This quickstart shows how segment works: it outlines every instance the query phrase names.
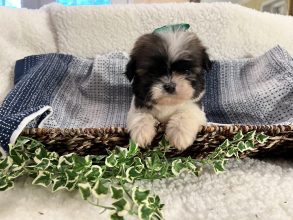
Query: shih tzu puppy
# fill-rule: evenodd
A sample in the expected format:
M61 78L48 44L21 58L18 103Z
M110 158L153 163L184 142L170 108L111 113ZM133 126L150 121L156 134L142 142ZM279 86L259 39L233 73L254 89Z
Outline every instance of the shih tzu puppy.
M139 146L144 147L148 146L152 141L156 133L156 126L159 122L166 124L166 137L170 144L180 150L184 150L194 142L198 131L201 126L206 124L206 119L205 114L201 109L201 103L205 90L204 70L210 66L210 61L205 48L195 33L177 30L179 31L172 32L145 34L137 40L130 55L130 59L126 67L126 76L132 83L133 98L127 119L127 127L131 137Z

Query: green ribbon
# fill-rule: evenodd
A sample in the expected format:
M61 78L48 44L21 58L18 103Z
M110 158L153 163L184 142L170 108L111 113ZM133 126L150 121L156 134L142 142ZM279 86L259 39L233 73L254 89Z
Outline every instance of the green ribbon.
M186 23L181 23L183 24L179 24L167 25L157 28L152 32L155 33L170 32L174 32L180 30L185 31L189 29L190 25Z

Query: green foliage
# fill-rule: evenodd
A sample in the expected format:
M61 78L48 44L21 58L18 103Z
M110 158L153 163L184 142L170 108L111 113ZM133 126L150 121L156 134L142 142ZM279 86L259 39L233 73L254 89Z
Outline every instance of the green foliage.
M253 149L255 141L261 144L267 142L268 136L261 134L257 134L253 131L244 135L242 132L237 133L232 140L226 140L203 160L198 160L187 157L168 158L164 155L169 146L168 142L164 139L155 148L142 152L134 142L130 141L128 148L124 148L118 147L106 155L94 155L82 157L74 153L62 156L60 156L55 152L48 152L40 142L26 137L20 137L15 145L11 145L8 157L0 159L0 192L13 188L15 179L23 175L27 175L34 178L32 183L38 185L51 188L53 192L60 190L78 190L82 198L94 205L111 211L111 219L118 220L124 219L124 216L128 214L137 216L141 219L163 219L162 212L163 205L157 195L153 195L149 190L140 188L132 184L138 180L150 180L166 178L177 176L184 171L199 175L205 166L212 166L216 173L224 171L224 167L228 157L239 157L239 153ZM113 201L110 207L99 204L99 199L105 195L110 195Z

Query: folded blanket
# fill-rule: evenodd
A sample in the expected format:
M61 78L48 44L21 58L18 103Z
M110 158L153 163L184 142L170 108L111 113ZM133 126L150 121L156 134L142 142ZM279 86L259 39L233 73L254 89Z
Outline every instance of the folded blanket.
M123 74L128 58L127 54L120 52L103 55L99 55L93 60L74 57L70 55L56 54L51 54L32 56L27 57L21 60L17 61L15 68L15 87L10 93L3 103L0 109L0 144L6 151L8 148L8 143L14 143L16 139L25 127L53 127L58 128L98 127L125 126L126 117L131 101L131 91L130 84Z
M128 58L126 54L118 52L96 56L94 60L78 58L70 55L56 54L51 54L32 56L17 61L15 69L15 87L6 98L0 110L0 144L6 151L9 143L14 143L24 127L58 127L62 128L99 127L110 127L114 126L125 127L127 113L131 100L131 89L129 83L123 74ZM276 47L269 51L261 57L250 59L227 61L214 61L210 72L206 74L206 82L207 92L204 101L204 108L209 122L224 123L276 124L277 123L293 123L293 61L287 52L280 47Z
M204 101L205 111L209 121L227 124L293 124L293 59L288 52L279 46L270 50L260 57L249 59L214 61L211 70L206 76L206 93Z

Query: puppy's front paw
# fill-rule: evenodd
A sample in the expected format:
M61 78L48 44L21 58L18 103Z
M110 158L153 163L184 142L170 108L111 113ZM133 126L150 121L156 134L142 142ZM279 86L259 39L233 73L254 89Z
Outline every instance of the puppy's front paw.
M188 133L185 128L180 128L171 126L167 128L166 133L166 137L170 144L175 147L179 150L184 150L190 146L193 142L194 141L196 136L196 132L195 132L191 134L189 130Z
M156 127L157 122L153 117L152 115L146 114L137 114L136 116L132 117L131 116L131 120L128 120L128 129L130 133L131 139L135 142L141 147L145 147L151 144L152 141L156 134L156 130L155 125Z
M179 150L184 150L191 145L192 145L197 135L200 124L193 120L180 115L174 115L168 123L166 130L166 137L170 144L175 147Z

